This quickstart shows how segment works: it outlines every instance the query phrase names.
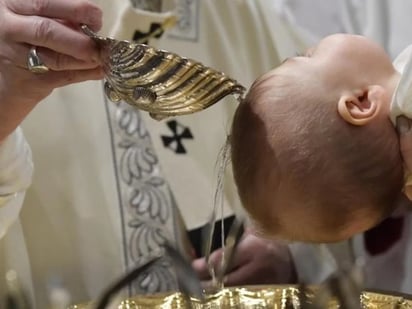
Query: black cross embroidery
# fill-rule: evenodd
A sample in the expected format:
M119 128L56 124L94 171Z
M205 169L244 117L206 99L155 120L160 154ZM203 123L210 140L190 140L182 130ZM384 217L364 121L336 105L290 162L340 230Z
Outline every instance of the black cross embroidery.
M161 138L164 146L172 150L177 154L185 154L187 153L186 149L183 144L183 139L192 139L194 138L189 128L184 126L180 124L175 120L172 120L167 122L167 126L169 127L173 134L172 136L168 136L162 135Z
M153 36L151 35L157 31L159 31L159 33L155 35L154 34L154 38L159 38L163 35L164 31L161 23L152 23L148 32L142 32L138 30L136 30L133 37L133 41L139 42L139 43L143 44L147 44L149 43L149 39Z

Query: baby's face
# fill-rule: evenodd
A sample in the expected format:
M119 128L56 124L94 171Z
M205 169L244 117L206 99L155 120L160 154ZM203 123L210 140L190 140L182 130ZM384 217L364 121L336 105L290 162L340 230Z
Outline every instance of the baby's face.
M344 34L335 34L325 38L316 46L307 50L304 55L286 59L281 66L274 70L303 79L307 79L308 83L315 84L317 83L328 91L337 91L340 96L344 90L352 90L357 87L362 87L376 81L377 77L393 72L393 67L390 59L382 48L373 42L361 36Z

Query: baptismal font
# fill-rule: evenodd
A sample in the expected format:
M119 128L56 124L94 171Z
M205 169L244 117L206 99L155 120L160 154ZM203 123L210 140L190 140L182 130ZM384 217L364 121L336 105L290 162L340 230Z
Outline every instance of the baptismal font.
M159 257L154 257L142 265L136 267L108 287L99 299L86 304L71 305L68 309L100 309L107 308L130 309L157 309L164 308L185 309L218 308L267 309L345 309L368 308L379 309L412 308L412 297L407 295L396 295L363 291L362 268L362 263L355 263L347 267L343 265L320 285L313 286L304 284L288 285L249 286L225 288L219 281L214 288L205 291L186 257L171 246L165 244L164 251ZM115 302L116 294L123 288L128 286L139 274L147 269L159 258L165 255L169 257L174 266L180 291L167 293L148 295L138 295L120 302L120 304ZM19 284L15 273L11 270L8 274L8 289L5 300L0 300L6 309L31 309L27 296ZM231 254L236 254L236 245L239 238L239 226L233 225L227 239L227 258L230 259ZM231 263L227 260L222 262L229 269ZM47 309L63 309L62 307L44 308ZM326 249L319 247L320 253ZM58 295L64 298L64 292Z

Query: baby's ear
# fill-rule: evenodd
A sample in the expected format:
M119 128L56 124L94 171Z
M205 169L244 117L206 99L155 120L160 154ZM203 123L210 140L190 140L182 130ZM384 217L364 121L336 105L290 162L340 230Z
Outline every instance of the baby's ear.
M341 96L338 102L338 112L343 119L349 123L353 125L362 126L367 124L370 122L378 115L382 105L385 103L386 93L385 89L381 86L377 85L368 87L365 91L355 91L351 93L346 93Z

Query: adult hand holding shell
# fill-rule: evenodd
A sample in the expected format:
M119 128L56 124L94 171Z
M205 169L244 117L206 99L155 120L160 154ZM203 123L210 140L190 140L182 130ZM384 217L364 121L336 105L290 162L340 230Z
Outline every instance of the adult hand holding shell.
M90 1L83 0L0 0L0 142L14 130L37 103L49 95L55 88L87 80L99 79L103 77L98 59L98 54L94 42L80 30L80 24L86 24L96 31L100 29L102 21L102 11Z

